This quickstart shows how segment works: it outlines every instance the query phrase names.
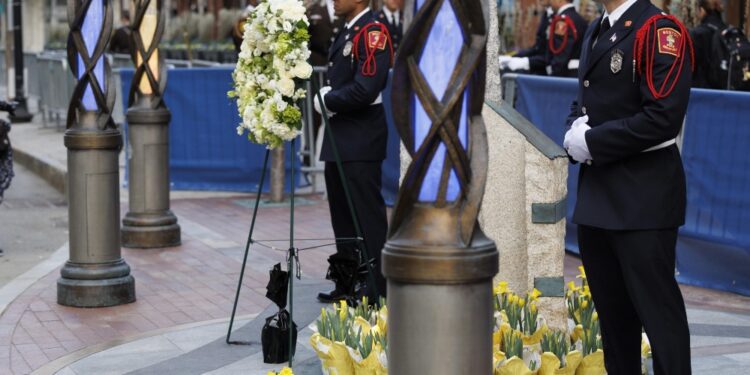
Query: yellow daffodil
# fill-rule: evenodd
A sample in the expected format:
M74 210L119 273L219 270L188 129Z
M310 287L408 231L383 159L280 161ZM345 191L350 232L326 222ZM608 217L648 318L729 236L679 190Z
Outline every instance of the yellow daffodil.
M577 277L577 278L586 279L586 275L583 264L582 265L578 267L579 271L580 274Z
M535 300L539 298L542 294L538 289L534 288L531 293L530 295L532 300Z
M339 316L341 321L345 321L348 316L348 308L347 304L345 300L342 300L340 304Z
M529 308L531 313L534 314L537 312L537 308L536 304L532 303L531 302Z
M499 294L503 294L508 293L508 282L504 281L498 282Z
M286 367L284 368L283 368L279 374L280 375L293 375L293 371L290 368Z
M570 281L567 285L569 291L572 292L576 291L578 288L575 283L574 281Z
M581 303L581 307L582 309L586 309L588 306L588 300L586 300L584 299Z
M593 321L597 321L598 319L598 314L595 310L592 315L592 319Z
M591 293L589 288L588 285L584 285L581 290L581 294L588 297L591 297Z
M522 309L525 306L526 302L527 301L523 299L519 299L518 304Z

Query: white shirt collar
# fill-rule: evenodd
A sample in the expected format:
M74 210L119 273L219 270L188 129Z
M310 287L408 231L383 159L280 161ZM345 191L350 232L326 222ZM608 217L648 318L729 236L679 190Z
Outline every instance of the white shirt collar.
M351 20L351 21L346 23L345 28L348 29L353 25L362 17L370 11L369 7L365 9Z
M629 0L622 4L618 7L610 14L605 10L604 16L603 16L602 20L607 16L611 27L615 25L615 24L630 7L635 4L639 0Z
M399 10L393 11L389 10L387 7L383 6L382 10L386 16L389 20L389 22L393 22L397 26L399 22L400 12Z
M560 15L565 11L570 8L572 8L576 6L572 3L568 3L559 8L556 14L559 15Z
M334 7L333 0L326 0L326 8L329 16L329 20L332 21L333 21L336 19Z
M554 15L554 10L550 7L546 7L545 10L545 12L548 18Z

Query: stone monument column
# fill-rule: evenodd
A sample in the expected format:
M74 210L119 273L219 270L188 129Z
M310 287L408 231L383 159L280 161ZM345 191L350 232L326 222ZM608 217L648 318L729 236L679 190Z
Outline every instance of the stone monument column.
M494 243L484 235L477 220L487 177L487 137L481 113L484 101L486 44L487 38L486 5L479 0L416 0L416 11L396 59L392 82L392 105L395 124L412 161L405 174L394 210L387 244L383 253L383 271L388 281L389 337L389 373L397 375L426 374L490 374L492 370L492 278L498 271L498 253Z

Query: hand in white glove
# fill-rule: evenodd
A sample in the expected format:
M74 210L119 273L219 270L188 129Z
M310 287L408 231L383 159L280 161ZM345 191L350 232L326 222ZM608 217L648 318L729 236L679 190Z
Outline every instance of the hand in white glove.
M321 107L321 97L323 102L323 106L325 106L325 95L333 89L329 86L326 86L321 88L317 95L314 96L313 100L314 104L314 108L318 113L322 115L323 111ZM336 114L326 108L326 112L329 118Z
M563 145L570 156L575 160L581 163L586 163L593 159L586 143L585 132L591 129L587 123L589 119L588 116L583 116L575 120L565 135Z
M512 57L510 61L507 64L508 68L513 71L522 70L528 70L530 69L530 65L529 58L525 57Z
M508 63L514 58L511 56L506 55L503 55L499 56L499 64L501 69L507 69L508 67Z

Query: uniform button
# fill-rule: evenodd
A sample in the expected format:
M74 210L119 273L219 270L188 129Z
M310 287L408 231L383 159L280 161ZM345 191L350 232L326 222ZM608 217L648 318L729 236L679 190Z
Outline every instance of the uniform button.
M584 105L582 108L582 112L585 116L587 113L587 109Z
M333 62L329 62L328 66L331 67L333 66Z
M335 37L331 37L330 40L332 42L334 42L335 41Z
M329 80L327 80L327 85L331 85L331 81Z
M587 88L591 85L590 84L589 80L584 80L583 85L585 85L583 86Z
M339 29L338 27L334 28L333 31L334 33L338 33Z

